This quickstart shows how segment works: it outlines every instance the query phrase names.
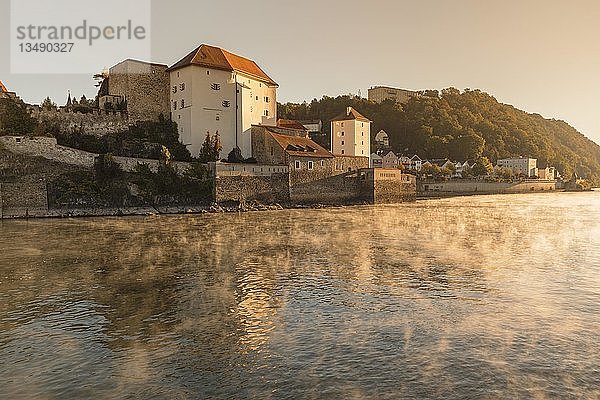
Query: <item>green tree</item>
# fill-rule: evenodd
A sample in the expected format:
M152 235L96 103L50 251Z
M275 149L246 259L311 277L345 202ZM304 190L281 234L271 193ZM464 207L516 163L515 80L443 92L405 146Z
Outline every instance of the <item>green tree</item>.
M480 157L476 162L472 169L473 174L477 176L486 176L491 174L493 170L493 165L492 165L487 157Z
M37 123L30 115L24 103L10 99L0 99L0 133L9 134L32 134L36 129Z
M57 109L57 105L49 98L51 97L46 97L41 104L41 106L42 110L47 111L56 111Z

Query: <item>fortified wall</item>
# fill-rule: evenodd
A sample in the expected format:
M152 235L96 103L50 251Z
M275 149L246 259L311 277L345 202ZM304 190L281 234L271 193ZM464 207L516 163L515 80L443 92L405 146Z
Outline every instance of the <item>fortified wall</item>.
M209 163L209 174L214 181L213 190L213 198L216 203L237 202L242 203L250 201L257 201L267 203L285 203L289 202L289 171L287 166L275 165L229 164L220 163Z
M37 110L32 113L32 117L45 124L51 126L58 127L61 132L68 134L83 134L99 136L121 133L129 130L129 122L127 113L116 112L112 113L103 112L96 110L94 112L86 114L72 112L68 112L64 110L50 111L43 110L41 111Z
M48 200L46 182L41 182L33 183L0 183L0 219L11 218L34 217L45 217L48 213Z

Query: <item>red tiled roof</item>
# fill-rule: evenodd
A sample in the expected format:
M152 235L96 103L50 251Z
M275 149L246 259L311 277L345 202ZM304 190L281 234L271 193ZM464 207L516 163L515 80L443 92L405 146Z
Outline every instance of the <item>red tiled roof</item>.
M4 93L8 93L8 90L7 89L2 82L1 80L0 82L0 92Z
M334 156L328 151L307 137L289 136L276 133L267 128L266 129L267 131L288 154L292 156L310 157L319 158L333 158Z
M220 48L203 44L195 49L181 60L169 68L168 71L171 71L191 65L197 65L203 67L243 73L262 81L268 84L278 86L254 61L248 59L234 54Z
M348 110L331 120L334 121L341 121L354 120L358 120L366 122L371 122L370 120L351 107L348 107Z
M294 120L280 119L277 122L277 127L283 128L294 129L298 130L307 131L307 129L303 124L298 121Z

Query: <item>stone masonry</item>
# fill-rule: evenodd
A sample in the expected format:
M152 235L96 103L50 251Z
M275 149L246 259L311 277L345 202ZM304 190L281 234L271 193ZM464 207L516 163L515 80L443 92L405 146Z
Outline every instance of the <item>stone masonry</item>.
M137 121L156 120L162 114L165 119L170 119L170 95L169 91L170 83L166 65L150 63L128 59L110 68L108 90L110 96L118 96L127 101L127 111L131 122Z

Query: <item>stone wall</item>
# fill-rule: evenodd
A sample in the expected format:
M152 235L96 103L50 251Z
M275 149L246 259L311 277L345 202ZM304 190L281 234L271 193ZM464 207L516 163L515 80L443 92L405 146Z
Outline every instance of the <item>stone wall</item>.
M262 176L236 175L223 176L215 178L214 191L214 201L218 203L231 202L238 202L242 203L250 201L258 201L264 203L285 203L289 202L289 175L286 173L277 173L269 176L264 175Z
M55 138L47 137L30 137L8 136L2 136L0 139L0 144L7 150L13 153L34 157L42 157L46 159L66 164L89 168L93 167L96 154L83 151L58 145Z
M0 146L12 153L19 155L23 155L33 157L42 157L48 160L61 163L90 169L94 167L95 160L98 154L58 145L55 138L47 137L31 137L9 136L2 136L0 139ZM148 166L152 172L157 172L160 162L160 160L123 157L113 156L114 161L119 164L125 172L133 172L138 164L144 164ZM186 162L172 162L179 174L183 174L191 168L191 164Z
M439 182L423 181L418 183L418 190L419 194L431 196L450 194L485 194L508 193L522 193L529 192L552 191L557 190L556 185L556 181L532 180L528 180L521 182L510 183L506 182L488 182L476 180L457 180L455 181Z
M44 217L48 214L47 188L45 182L38 182L36 183L0 183L0 218Z
M355 203L369 200L364 198L362 186L358 178L358 172L347 172L331 176L327 176L319 179L304 183L300 183L290 186L290 199L292 203L309 204L342 204Z
M109 113L96 111L96 112L86 114L63 111L42 111L36 110L32 115L40 124L59 128L61 133L72 134L83 134L99 136L110 134L114 134L128 131L129 127L129 122L126 113Z
M287 166L275 165L243 164L232 164L219 162L217 163L209 163L208 166L210 176L214 181L214 201L219 203L226 202L238 202L257 201L265 203L287 203L289 200L289 174Z
M393 169L368 169L361 171L361 179L363 191L362 197L368 199L369 202L374 204L397 203L416 200L416 180L415 176L408 174L402 174L401 170Z
M131 60L127 60L109 69L109 95L123 97L127 102L127 109L130 121L136 121L157 120L161 113L167 120L170 116L170 80L166 65L154 64Z

